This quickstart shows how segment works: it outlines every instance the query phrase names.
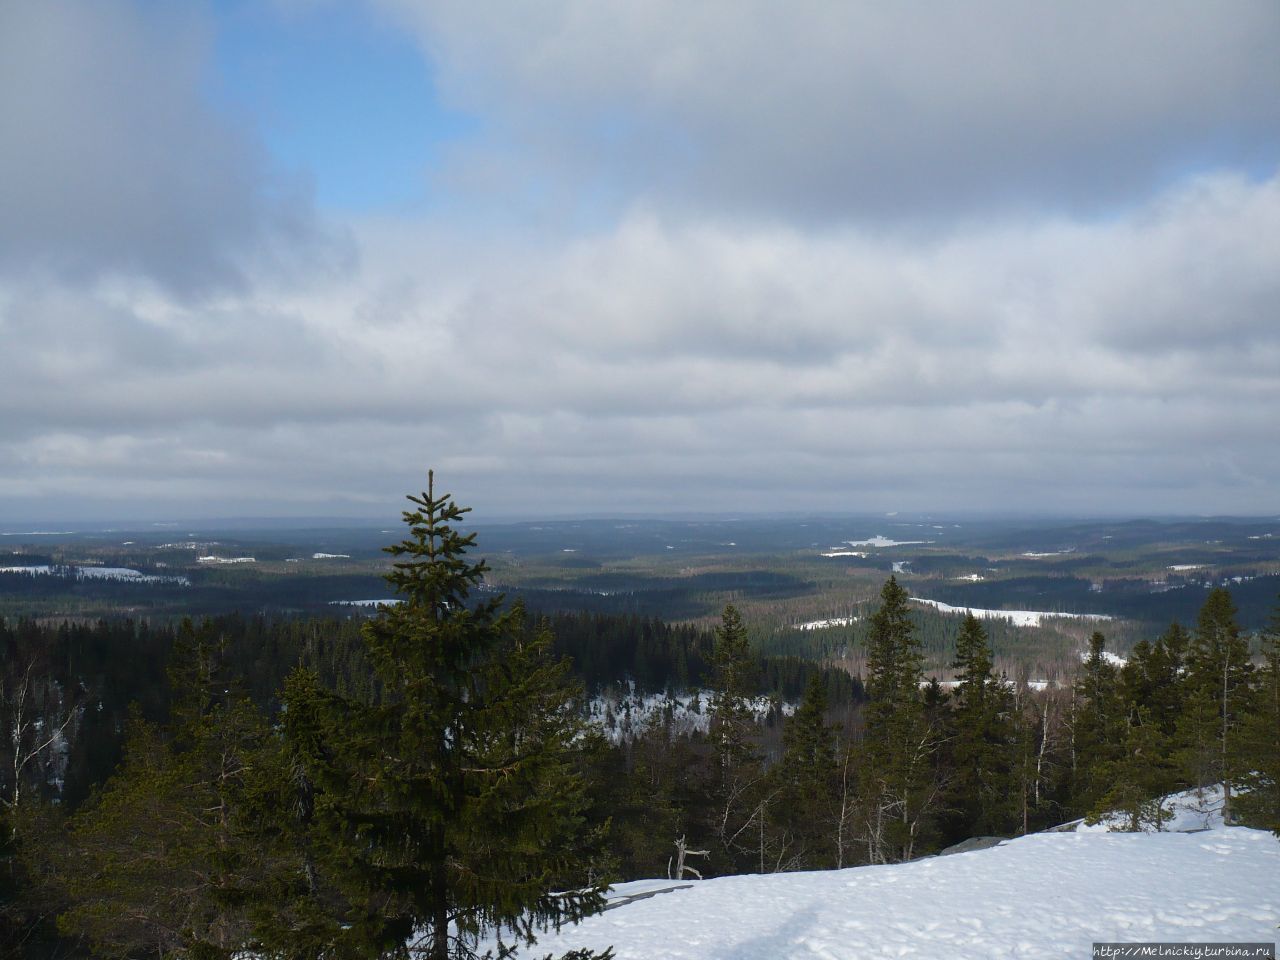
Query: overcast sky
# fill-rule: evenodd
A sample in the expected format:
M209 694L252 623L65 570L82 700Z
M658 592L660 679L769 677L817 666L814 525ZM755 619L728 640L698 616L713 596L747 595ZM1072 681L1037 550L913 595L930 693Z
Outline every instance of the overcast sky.
M827 0L424 2L420 0L258 0L173 4L139 0L3 0L0 16L0 520L299 515L388 516L433 466L443 484L483 517L716 512L1040 511L1058 514L1275 514L1280 506L1280 7L1274 0L834 2Z

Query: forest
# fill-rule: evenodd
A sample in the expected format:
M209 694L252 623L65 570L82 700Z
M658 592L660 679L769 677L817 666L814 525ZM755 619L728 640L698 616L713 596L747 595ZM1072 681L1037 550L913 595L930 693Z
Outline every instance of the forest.
M889 576L860 628L856 672L834 654L817 659L761 652L737 607L726 605L714 629L638 613L554 612L542 615L485 588L486 565L468 558L476 537L458 532L464 510L430 489L415 499L387 581L402 603L380 607L371 619L226 614L181 620L20 618L0 622L0 941L9 957L461 957L514 950L550 926L600 910L602 889L613 880L825 869L913 860L975 836L1014 836L1081 818L1120 815L1128 829L1159 829L1168 814L1160 798L1179 789L1221 786L1228 820L1280 831L1280 608L1263 631L1243 631L1230 590L1213 587L1186 626L1176 623L1116 658L1096 631L1073 678L1034 685L999 670L989 625L969 614L947 644L953 681L927 679L926 634L897 577ZM706 724L678 729L662 711L627 737L611 739L586 720L590 700L620 687L662 695L696 690ZM773 706L761 717L750 705L763 696Z

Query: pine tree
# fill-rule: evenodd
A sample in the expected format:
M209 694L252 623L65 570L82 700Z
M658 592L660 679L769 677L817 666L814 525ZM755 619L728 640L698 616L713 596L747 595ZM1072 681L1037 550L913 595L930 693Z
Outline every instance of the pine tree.
M353 953L366 957L422 956L436 960L472 956L479 937L496 929L529 943L541 927L576 920L602 907L603 878L592 875L597 837L585 828L583 782L575 768L574 741L583 727L574 703L580 692L567 676L568 664L552 659L546 630L527 640L520 605L503 612L500 597L471 602L488 568L466 558L476 536L460 534L456 525L468 511L435 492L431 474L427 488L403 515L410 533L387 551L396 558L388 578L402 602L384 607L365 630L367 652L383 692L376 702L352 699L322 688L314 674L297 673L285 688L285 734L312 800L308 834L314 839L316 872L339 892L345 907L326 925L305 932L322 949L316 955ZM296 939L299 932L283 930L278 941Z
M868 678L865 685L870 699L866 707L864 753L861 767L865 838L871 863L911 859L924 839L939 791L933 769L938 734L927 723L920 689L923 681L923 659L907 606L908 594L892 575L881 590L881 604L871 619L871 628L866 641Z
M986 632L976 617L967 612L957 640L956 658L952 665L958 672L951 719L951 754L954 770L949 786L950 804L958 813L965 835L1003 833L1013 828L1016 799L1013 788L1013 771L1016 747L1013 736L1011 692L1007 683L995 675L990 647Z

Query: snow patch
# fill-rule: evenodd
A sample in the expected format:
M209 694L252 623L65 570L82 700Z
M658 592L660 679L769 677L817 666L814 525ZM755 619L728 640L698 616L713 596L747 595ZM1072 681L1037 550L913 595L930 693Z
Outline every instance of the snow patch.
M932 607L943 613L962 614L968 612L980 619L1002 619L1010 621L1014 626L1025 627L1041 626L1044 620L1053 619L1080 619L1094 621L1108 621L1114 619L1111 615L1019 610L995 610L954 606L937 601L918 597L909 597L912 601Z
M935 542L931 540L927 541L918 540L914 541L899 541L884 537L881 535L877 535L869 539L854 541L846 541L847 545L851 547L867 547L884 548L908 545L912 545L929 544Z
M858 621L860 618L856 616L840 617L810 621L795 625L795 629L804 630L812 630L823 629L833 627L841 627L848 626Z

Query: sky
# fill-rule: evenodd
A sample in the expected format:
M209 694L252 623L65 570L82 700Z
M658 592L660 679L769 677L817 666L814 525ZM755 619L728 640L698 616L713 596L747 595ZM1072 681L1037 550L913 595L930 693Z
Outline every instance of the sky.
M1059 515L1274 514L1280 510L1280 6L1272 0L832 1L528 0L438 3L419 0L0 0L0 520L390 515L434 468L439 484L485 517L723 513L1027 512Z

